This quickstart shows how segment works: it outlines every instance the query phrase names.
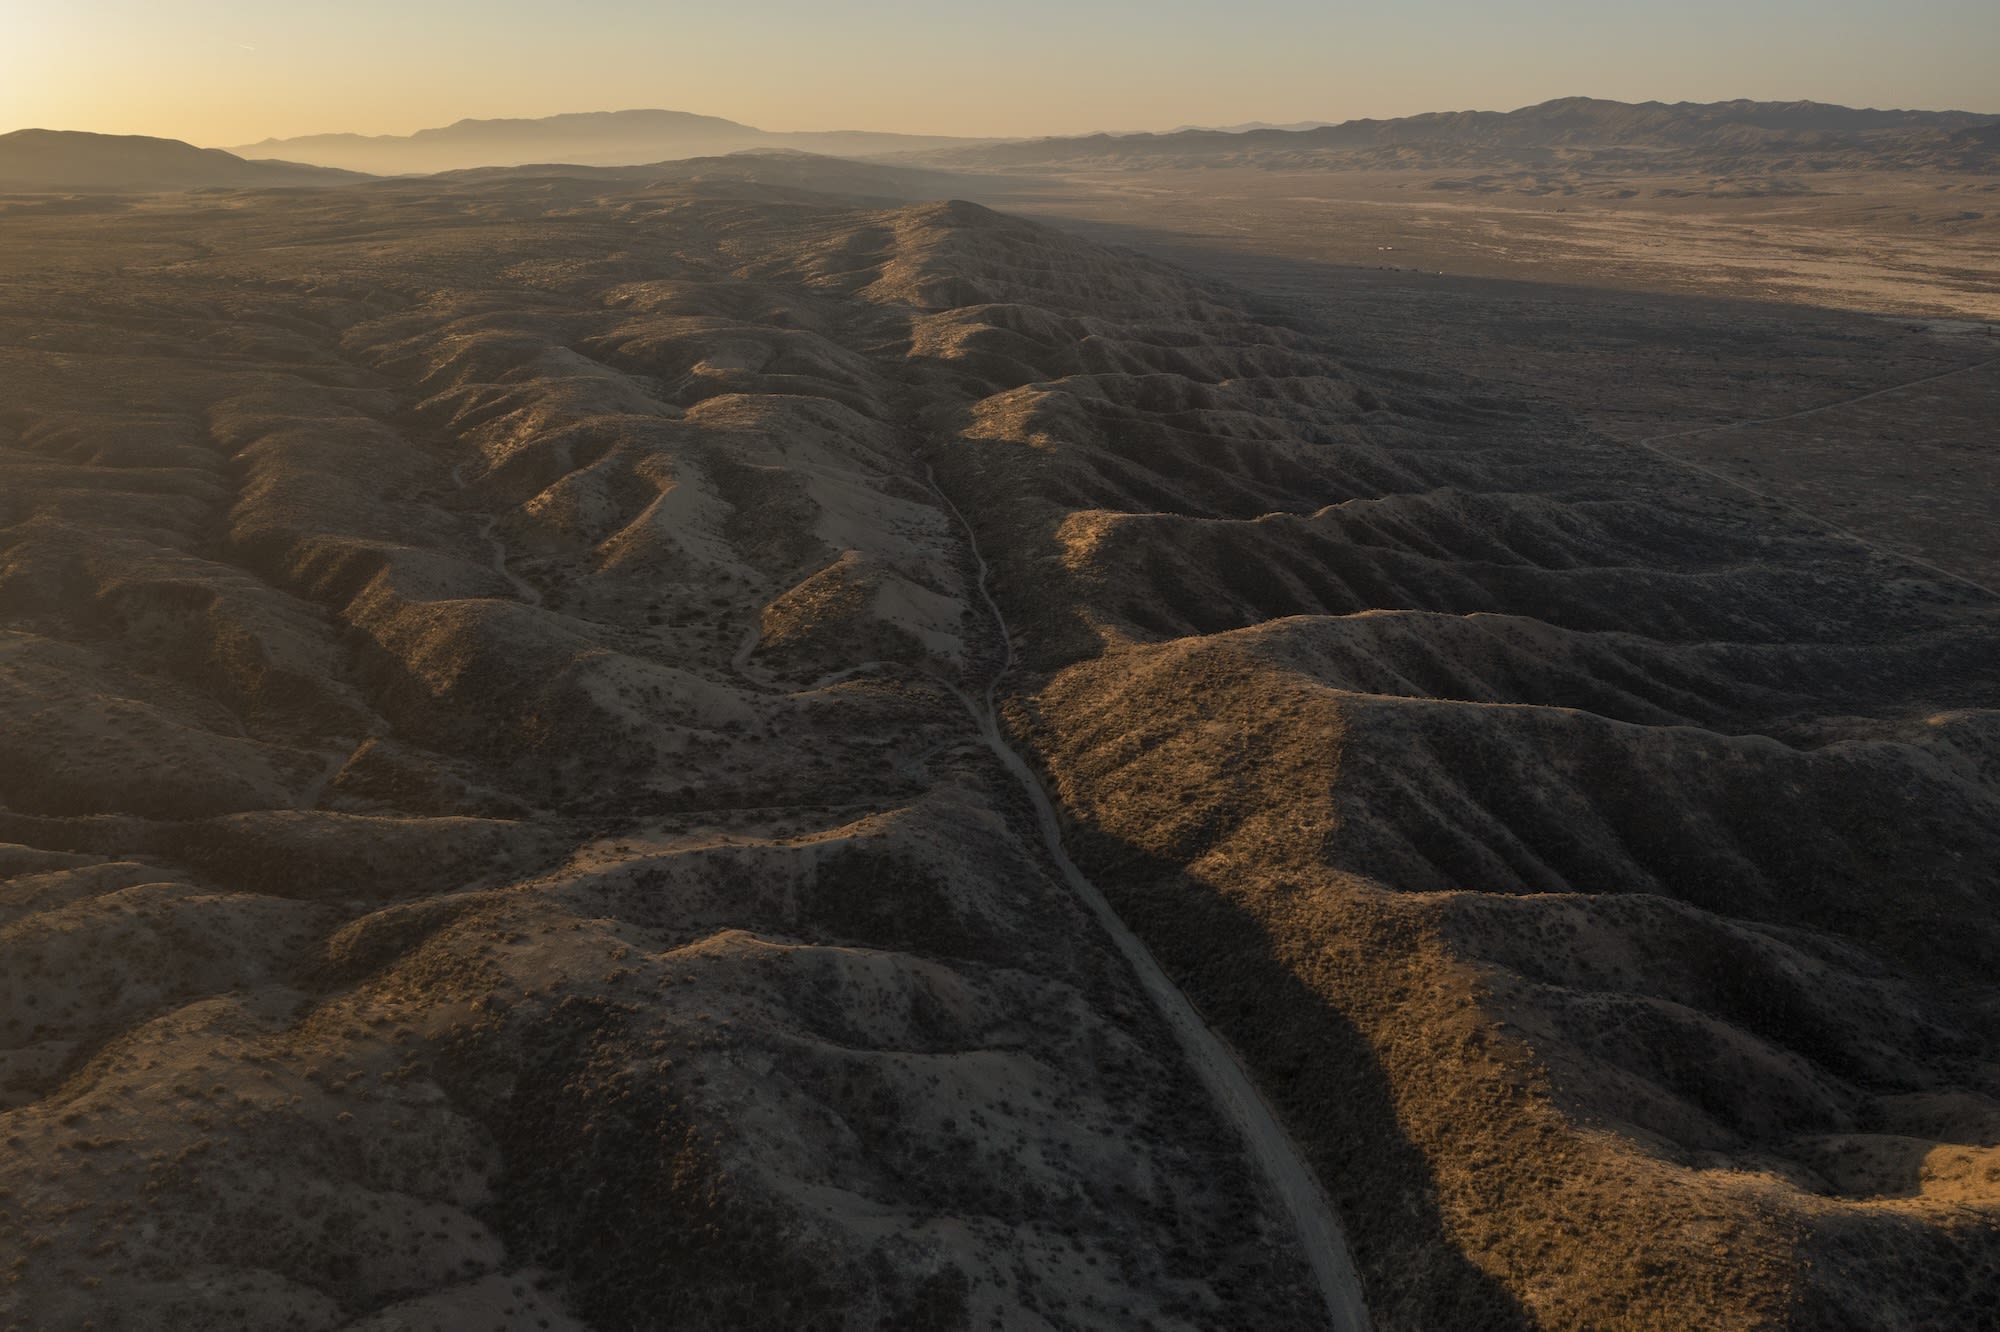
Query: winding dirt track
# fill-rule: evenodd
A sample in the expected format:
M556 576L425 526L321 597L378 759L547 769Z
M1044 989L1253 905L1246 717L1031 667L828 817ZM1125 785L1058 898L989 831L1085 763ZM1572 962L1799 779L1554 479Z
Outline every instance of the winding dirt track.
M479 531L479 536L489 546L489 566L500 576L507 581L521 600L528 604L538 606L543 604L541 592L514 572L510 566L505 542L496 534L501 515L495 514L487 519ZM453 466L450 475L455 487L461 491L467 490L469 485L464 476L464 463Z
M959 698L975 722L986 745L1019 782L1032 802L1046 849L1072 891L1085 903L1125 958L1224 1117L1237 1128L1263 1177L1283 1204L1312 1268L1335 1332L1365 1332L1371 1325L1340 1222L1308 1163L1227 1043L1214 1033L1100 891L1066 853L1056 808L1036 772L1006 740L997 723L996 691L1015 663L1010 628L988 586L989 568L969 523L926 467L926 481L935 498L962 531L977 569L976 586L1000 637L1004 658L977 700L935 673L924 673ZM782 687L751 667L751 659L761 642L762 624L754 620L732 658L732 667L743 679L764 690ZM812 688L859 674L900 669L897 663L867 661L818 680Z
M988 589L988 568L972 528L927 467L929 487L963 531L977 566L977 587L1001 637L1005 655L1000 669L989 679L979 703L960 694L975 717L986 745L1016 777L1031 799L1048 852L1074 893L1087 905L1128 962L1222 1113L1237 1127L1260 1170L1289 1213L1327 1305L1332 1328L1360 1332L1371 1325L1340 1223L1312 1170L1229 1046L1209 1027L1103 895L1066 854L1055 807L1036 772L1008 743L997 725L996 688L1014 664L1011 633L1001 609Z

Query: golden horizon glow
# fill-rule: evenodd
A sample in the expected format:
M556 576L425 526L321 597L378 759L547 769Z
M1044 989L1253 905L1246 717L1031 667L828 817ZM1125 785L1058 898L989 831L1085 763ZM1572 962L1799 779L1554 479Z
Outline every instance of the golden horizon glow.
M0 20L0 133L27 126L155 135L223 148L317 133L405 134L462 120L655 107L722 117L771 131L841 129L996 137L1400 115L1447 109L1507 109L1569 94L1640 100L1794 99L1987 111L1999 109L2000 24L1974 22L1978 6L1959 0L1738 4L1540 4L1529 17L1462 0L1434 0L1397 9L1273 0L1224 7L1176 0L1151 5L1024 0L1006 9L875 0L835 10L794 0L743 10L591 0L554 10L513 0L277 7L224 0L162 6L111 0L60 7L10 0Z

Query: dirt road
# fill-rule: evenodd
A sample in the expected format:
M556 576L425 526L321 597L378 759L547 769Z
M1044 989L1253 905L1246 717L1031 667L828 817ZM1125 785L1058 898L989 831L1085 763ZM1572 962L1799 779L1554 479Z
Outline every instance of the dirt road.
M987 746L1016 777L1032 801L1046 848L1072 890L1089 908L1126 959L1223 1115L1236 1126L1261 1173L1287 1209L1325 1299L1332 1327L1347 1332L1368 1329L1370 1321L1340 1223L1311 1168L1230 1047L1212 1031L1101 892L1065 853L1058 814L1038 775L999 730L995 705L996 687L1014 665L1011 634L1002 611L988 589L988 567L970 525L926 469L932 492L962 528L978 569L977 588L1005 644L1003 665L989 680L980 701L967 700Z

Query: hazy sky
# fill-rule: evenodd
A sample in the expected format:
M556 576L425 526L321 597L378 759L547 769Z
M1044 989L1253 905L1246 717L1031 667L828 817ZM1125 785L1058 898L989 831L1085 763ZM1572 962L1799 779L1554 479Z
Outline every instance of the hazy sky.
M231 0L0 0L0 132L26 126L158 134L218 146L326 130L397 134L470 116L538 116L562 111L662 107L719 115L770 129L862 128L977 135L1023 135L1513 107L1572 93L1632 100L1810 99L1851 104L2000 111L2000 0L1378 0L1368 4L1299 0L1012 0L1008 4L945 0L768 0L760 5L621 0L349 0L336 4Z

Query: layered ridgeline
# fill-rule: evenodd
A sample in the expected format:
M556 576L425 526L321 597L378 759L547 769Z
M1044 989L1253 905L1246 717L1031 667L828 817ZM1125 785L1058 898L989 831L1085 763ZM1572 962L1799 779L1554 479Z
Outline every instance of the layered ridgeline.
M315 187L355 184L369 178L358 172L273 159L247 159L219 149L201 149L180 140L32 129L0 135L0 194L139 194L175 191ZM567 161L443 171L456 186L484 179L565 177L595 179L608 185L645 186L671 183L710 186L725 182L836 195L849 200L905 202L990 189L993 177L843 159L787 148L748 147L713 156L675 155L687 143L636 148L632 165L606 166Z
M1 217L1 734L0 1231L12 1251L0 1311L42 1325L542 1326L1325 1326L1324 1272L1130 958L1077 891L980 708L986 688L1062 813L1064 846L1259 1081L1339 1209L1377 1326L1973 1326L2000 1293L2000 1004L1989 971L2000 942L2000 602L1642 454L1466 387L1342 361L1331 330L1276 325L1191 277L960 203L875 212L757 202L732 184L630 188L546 178L263 198L232 209Z
M26 129L0 135L0 191L165 191L210 188L232 189L338 185L361 180L359 173L268 158L247 159L218 149L203 149L175 139L39 129Z
M1015 168L1149 169L1200 166L1253 166L1277 169L1525 167L1652 173L1923 169L1991 171L2000 166L2000 114L1860 109L1809 102L1629 103L1571 96L1512 111L1456 111L1298 127L1252 127L1240 130L1185 129L1163 134L1099 134L958 147L939 151L939 159L963 165Z
M534 163L625 165L752 151L796 151L847 157L931 151L973 146L984 140L868 131L769 131L717 117L670 110L638 109L616 111L571 113L539 118L469 119L404 135L320 134L263 141L231 150L247 156L279 157L382 174L415 174Z

